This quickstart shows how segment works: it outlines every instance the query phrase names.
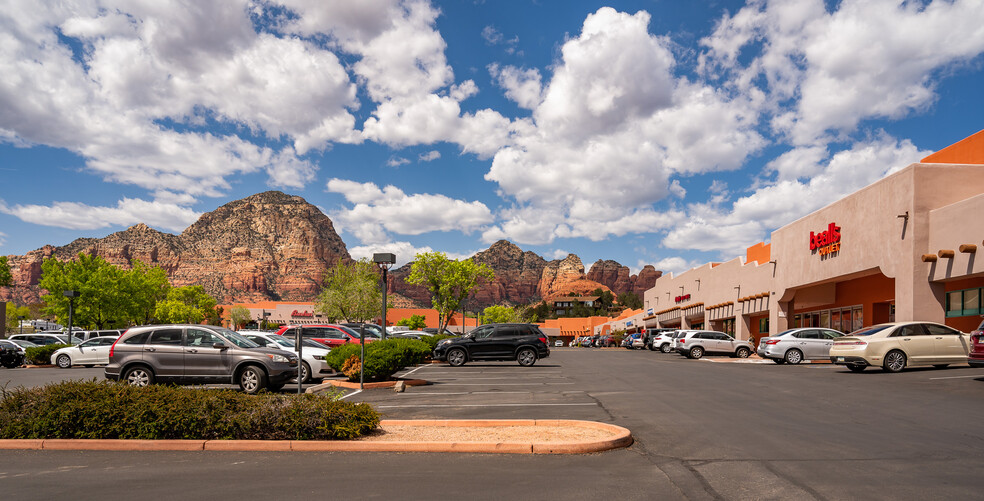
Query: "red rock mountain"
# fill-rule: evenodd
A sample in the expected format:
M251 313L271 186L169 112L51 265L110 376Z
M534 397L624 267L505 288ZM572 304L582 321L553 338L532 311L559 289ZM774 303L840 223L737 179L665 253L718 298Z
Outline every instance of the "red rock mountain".
M269 191L231 202L203 215L179 235L164 233L140 224L100 239L82 238L61 247L46 246L22 256L12 256L10 262L15 285L5 295L21 304L39 301L39 282L43 259L53 256L68 261L81 253L98 255L115 265L129 269L131 258L164 268L174 286L201 285L220 302L271 300L311 300L318 293L324 271L340 259L350 259L345 245L335 231L331 220L318 209L300 197Z
M38 302L41 292L38 285L43 260L53 256L61 260L72 259L80 253L99 255L113 264L129 269L132 258L163 268L174 285L200 285L221 303L273 300L312 301L318 293L324 271L340 259L350 259L347 249L327 216L300 197L269 191L231 202L201 216L198 221L178 235L161 232L141 224L102 238L81 238L61 247L48 246L10 259L15 287L0 288L0 298L26 304ZM469 310L496 304L520 305L570 294L588 294L599 287L618 294L628 291L641 293L654 285L661 273L648 265L637 276L615 261L596 261L586 275L581 260L575 255L548 262L532 251L525 251L503 239L472 258L487 265L496 273L493 281L480 286L466 305ZM430 307L430 298L426 288L404 283L410 269L410 264L391 271L388 287L391 303L398 307Z

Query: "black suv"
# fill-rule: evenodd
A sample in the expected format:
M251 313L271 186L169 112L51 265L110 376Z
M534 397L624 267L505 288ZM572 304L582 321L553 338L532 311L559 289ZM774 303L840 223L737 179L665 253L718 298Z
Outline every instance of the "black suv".
M433 353L434 360L446 361L453 366L460 366L471 360L516 360L521 366L533 366L538 359L548 357L550 352L547 342L547 336L541 332L537 326L532 324L491 324L481 326L458 338L451 338L440 341Z

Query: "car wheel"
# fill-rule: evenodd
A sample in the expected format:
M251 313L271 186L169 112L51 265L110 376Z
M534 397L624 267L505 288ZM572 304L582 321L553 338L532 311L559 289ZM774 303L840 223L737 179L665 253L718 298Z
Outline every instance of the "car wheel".
M518 352L517 357L517 362L522 366L526 367L533 366L535 363L537 358L536 353L532 348L523 348Z
M265 372L258 367L251 365L243 369L239 377L239 385L242 391L248 394L256 394L267 386L267 380Z
M125 381L131 386L144 387L148 386L154 383L155 376L149 368L142 366L137 366L127 369L122 378Z
M671 347L668 343L661 345L660 349L662 353L668 353L671 351Z
M906 355L900 351L895 350L890 352L886 355L883 364L884 371L895 373L902 371L906 365Z
M704 351L702 347L697 346L692 348L691 348L689 352L689 357L693 359L700 359L703 355Z
M775 359L770 359L776 364L781 365L785 363L785 359L781 358L773 358Z
M8 362L4 362L3 365L5 367L11 369L18 367L21 364L19 364L15 361L10 361Z
M802 352L795 348L787 351L785 354L784 358L786 362L793 365L798 364L803 360L803 356Z
M447 360L450 365L456 367L464 365L467 359L466 352L462 349L458 348L449 350L447 356Z
M299 376L302 383L306 383L310 382L311 378L311 368L307 362L302 362L299 371Z
M736 352L736 356L739 358L747 358L749 357L751 352L748 348L742 347L740 347Z
M66 354L61 354L56 358L56 363L59 368L66 369L70 368L72 364L70 356Z
M657 348L653 345L651 343L648 347L650 351L656 351Z
M857 373L863 372L866 368L867 366L865 365L853 364L851 365L847 365L847 368L851 371Z

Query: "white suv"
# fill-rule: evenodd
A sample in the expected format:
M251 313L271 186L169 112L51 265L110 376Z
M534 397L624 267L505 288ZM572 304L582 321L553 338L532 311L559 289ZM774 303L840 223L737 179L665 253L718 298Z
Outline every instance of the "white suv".
M664 353L668 353L672 351L674 347L674 335L679 331L673 330L669 330L656 333L652 336L649 347L653 351L659 350Z
M699 359L706 353L724 354L740 358L747 358L753 350L749 340L738 340L723 332L699 330L686 330L677 340L676 351L690 358Z

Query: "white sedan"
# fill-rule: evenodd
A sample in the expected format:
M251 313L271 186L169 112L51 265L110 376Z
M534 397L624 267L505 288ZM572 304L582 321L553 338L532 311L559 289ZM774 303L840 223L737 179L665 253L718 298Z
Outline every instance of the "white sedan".
M100 364L104 365L109 363L109 352L117 337L109 336L92 338L77 345L56 350L51 357L51 363L56 365L61 368L69 368L73 365L83 365L87 367Z
M325 357L331 350L325 346L309 339L304 339L302 346L302 363L299 369L302 382L307 383L311 382L320 383L324 377L334 372L327 364ZM275 334L241 331L246 338L264 347L296 352L294 339L289 337Z

